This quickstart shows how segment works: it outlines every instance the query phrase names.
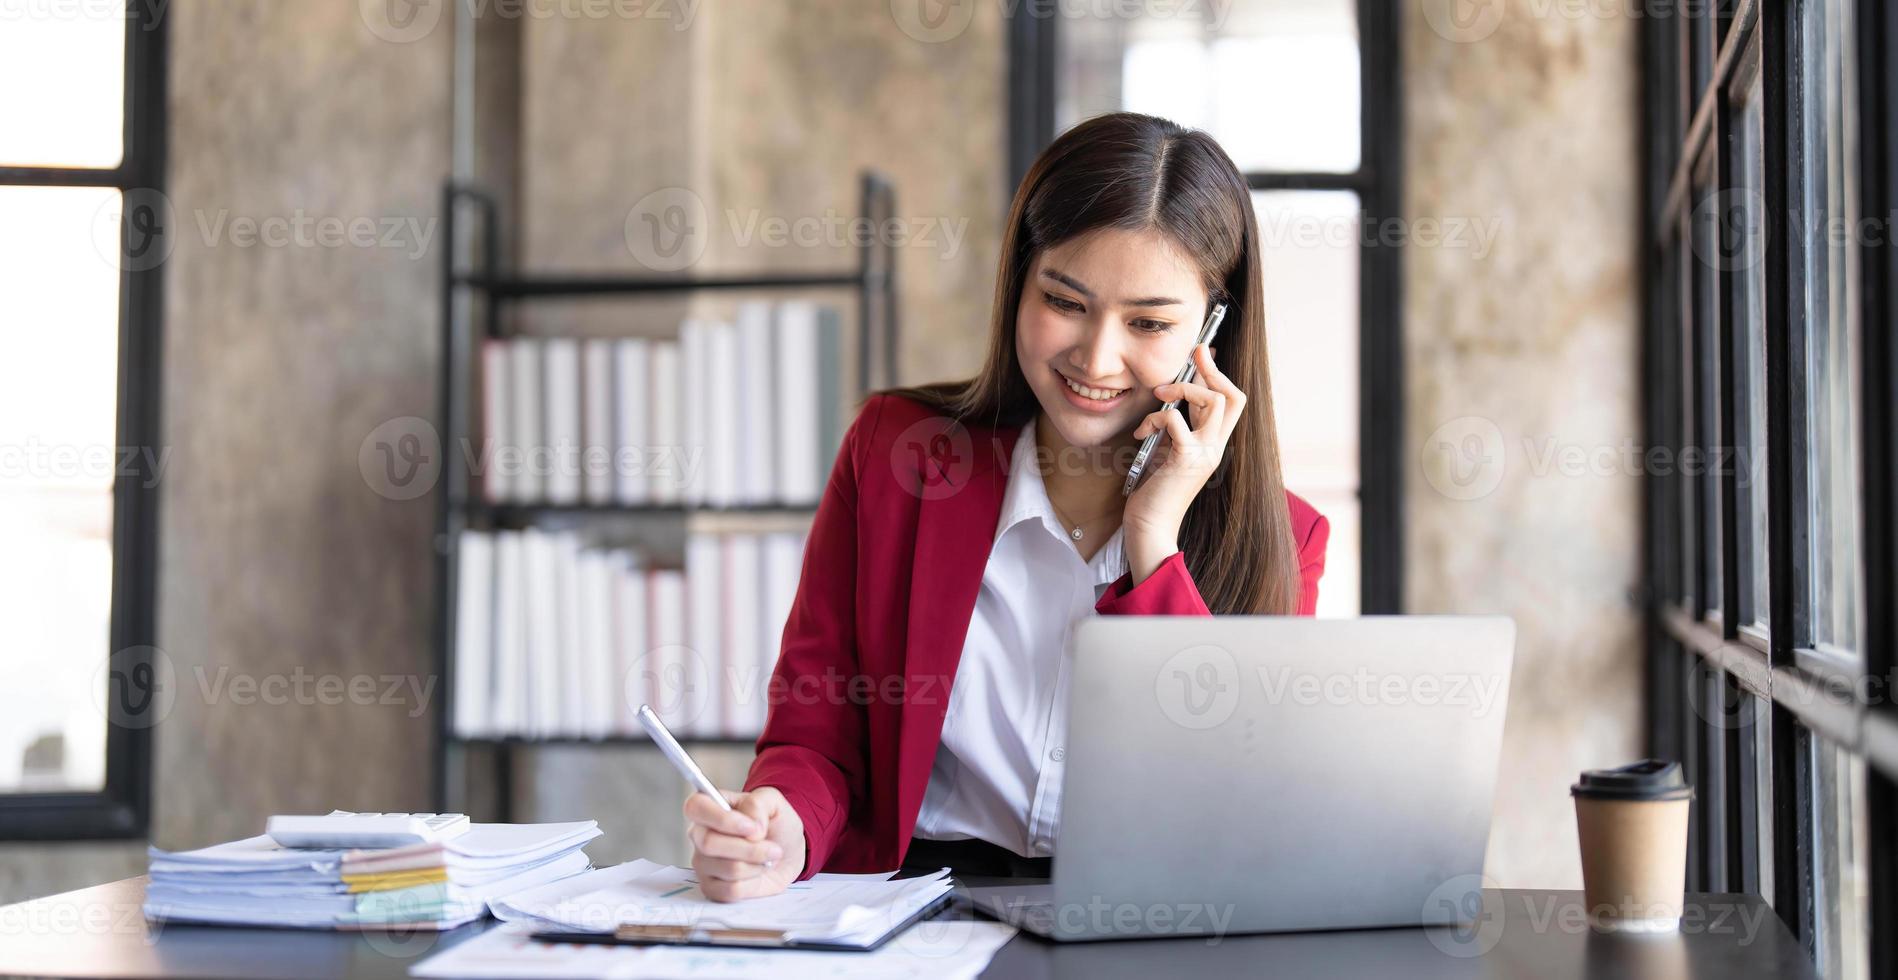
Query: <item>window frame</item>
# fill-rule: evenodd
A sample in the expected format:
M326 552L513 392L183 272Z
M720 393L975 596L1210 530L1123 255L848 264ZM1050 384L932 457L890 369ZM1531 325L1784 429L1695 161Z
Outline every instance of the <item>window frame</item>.
M1404 390L1401 246L1365 241L1358 252L1359 394L1360 614L1399 614L1403 603ZM1356 170L1331 172L1261 170L1244 172L1250 191L1348 191L1356 194L1366 227L1379 227L1384 220L1402 217L1403 154L1401 72L1400 5L1362 0L1355 3L1360 55L1360 160ZM1024 3L1009 14L1007 32L1009 194L1017 187L1035 158L1055 137L1059 15Z
M1856 303L1858 462L1860 605L1865 625L1858 657L1826 656L1807 642L1811 594L1801 578L1810 571L1805 425L1805 229L1794 223L1789 202L1801 202L1810 166L1803 149L1802 19L1810 0L1778 4L1739 0L1710 15L1706 6L1677 0L1642 24L1643 127L1642 236L1644 421L1650 445L1681 451L1697 445L1693 328L1702 296L1680 264L1699 262L1685 242L1703 154L1730 155L1747 55L1757 50L1763 117L1762 175L1767 219L1763 276L1767 459L1764 468L1769 629L1739 623L1734 473L1722 477L1724 514L1709 523L1684 492L1694 478L1674 471L1644 477L1648 748L1655 755L1684 758L1702 790L1689 859L1689 887L1764 890L1785 924L1815 953L1818 807L1812 761L1818 738L1866 764L1869 971L1872 976L1898 975L1898 738L1898 706L1893 703L1898 547L1894 439L1898 402L1898 344L1890 335L1898 268L1887 229L1852 242L1859 269ZM1889 216L1898 200L1897 87L1898 15L1878 3L1859 0L1852 11L1858 119L1840 121L1857 133L1858 215ZM1720 442L1702 448L1732 450L1736 396L1734 348L1746 319L1717 311L1721 357L1713 405L1722 425ZM1721 595L1710 597L1689 548L1704 548L1698 529L1720 527ZM1730 704L1749 695L1769 699L1769 732L1724 726ZM1689 700L1703 668L1730 682L1718 695L1720 710L1707 712ZM1724 748L1724 771L1711 781L1703 771L1709 745ZM1733 190L1733 167L1722 158L1714 194ZM1729 306L1738 293L1724 282L1715 301ZM1758 773L1753 747L1770 758L1770 773ZM1731 614L1707 616L1715 604Z
M151 698L143 707L124 713L124 723L107 720L105 784L98 792L0 793L0 842L140 838L149 834L152 783L150 709ZM166 154L167 4L162 0L126 0L123 154L114 168L0 166L0 186L109 187L162 200ZM147 472L149 453L120 454L130 471L121 471L113 486L109 651L98 652L115 676L147 662L155 641L155 576L157 564L157 473ZM118 447L157 447L161 437L162 263L148 269L135 263L120 270L115 436ZM160 223L157 238L143 245L163 251L165 230ZM121 249L130 246L125 224L121 225Z

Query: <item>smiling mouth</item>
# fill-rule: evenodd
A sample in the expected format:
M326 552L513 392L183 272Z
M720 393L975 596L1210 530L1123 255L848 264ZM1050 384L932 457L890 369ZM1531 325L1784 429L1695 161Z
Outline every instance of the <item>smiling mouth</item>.
M1110 389L1098 388L1082 385L1062 374L1060 377L1070 390L1082 397L1090 400L1105 402L1112 401L1124 394L1131 389Z

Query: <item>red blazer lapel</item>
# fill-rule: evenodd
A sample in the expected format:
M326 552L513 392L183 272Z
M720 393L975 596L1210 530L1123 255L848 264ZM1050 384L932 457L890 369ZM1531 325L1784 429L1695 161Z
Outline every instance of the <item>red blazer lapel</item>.
M1021 430L970 427L936 442L934 454L922 469L927 474L916 524L905 663L905 691L898 755L898 860L909 841L939 744L953 680L987 562L1008 479L1008 464ZM966 466L957 458L960 453L971 461Z

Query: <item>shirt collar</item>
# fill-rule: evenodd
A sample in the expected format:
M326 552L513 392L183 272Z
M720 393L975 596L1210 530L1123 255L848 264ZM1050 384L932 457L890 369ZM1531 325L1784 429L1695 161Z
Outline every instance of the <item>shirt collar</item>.
M1070 543L1069 532L1055 513L1037 464L1035 422L1032 417L1022 428L1011 454L1007 483L992 547L1012 528L1024 522L1035 522L1063 543ZM1099 581L1111 583L1127 570L1121 528L1116 529L1087 565L1096 571Z

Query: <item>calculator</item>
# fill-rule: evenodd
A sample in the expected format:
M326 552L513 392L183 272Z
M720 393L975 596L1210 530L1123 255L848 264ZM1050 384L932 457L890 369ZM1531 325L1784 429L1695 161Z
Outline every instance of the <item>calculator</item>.
M313 849L383 849L450 840L471 828L470 818L464 814L408 813L360 813L338 810L326 815L278 815L269 817L265 834L282 847Z

